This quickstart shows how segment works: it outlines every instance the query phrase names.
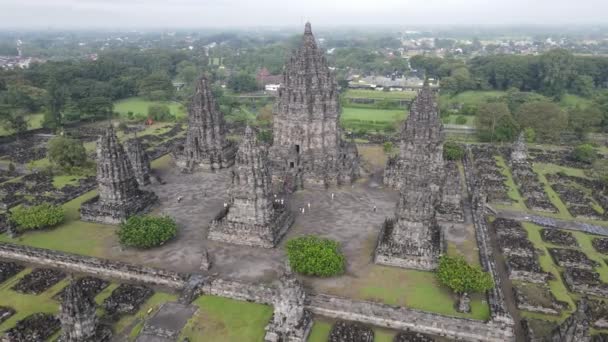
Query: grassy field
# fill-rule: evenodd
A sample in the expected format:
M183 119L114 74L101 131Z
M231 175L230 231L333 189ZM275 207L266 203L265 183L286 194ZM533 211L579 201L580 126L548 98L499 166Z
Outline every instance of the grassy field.
M539 257L541 266L544 271L553 273L555 280L549 281L549 287L557 299L569 303L571 310L567 312L563 312L561 316L554 316L525 312L523 316L553 320L561 320L568 316L571 311L575 308L575 302L581 295L573 293L568 291L561 278L560 273L563 270L555 264L550 256L547 248L553 247L564 248L561 246L557 246L543 241L540 234L541 227L531 223L525 222L522 224L528 233L528 237L537 249L541 251ZM591 243L593 236L580 232L572 231L581 249L589 258L598 262L600 266L595 268L604 282L608 282L608 265L603 261L605 257L594 249Z
M569 94L565 94L559 102L560 106L565 107L575 107L577 106L586 107L592 104L592 100L578 96L578 95Z
M28 129L29 130L37 129L42 127L43 117L44 119L44 114L42 113L38 113L36 114L31 114L27 115ZM0 136L4 136L12 133L8 132L1 124L0 126Z
M471 126L471 127L475 126L475 116L469 115L465 115L467 116L462 116L468 121L463 125L467 126ZM444 124L457 124L456 121L459 116L461 116L462 115L449 115L447 121L448 122L444 121Z
M519 192L517 186L514 182L511 172L504 159L502 156L495 156L496 163L500 168L502 173L506 178L506 184L508 188L508 195L510 199L514 201L512 206L519 209L526 210L526 207L524 201Z
M262 341L265 333L264 328L268 323L272 315L272 308L269 306L218 297L208 296L201 296L192 303L198 306L199 310L190 320L187 325L182 331L181 341L184 337L188 337L192 341L215 341L230 342L253 341Z
M499 97L504 95L506 93L503 91L465 91L454 96L446 95L441 95L439 100L442 105L449 104L477 105L482 103L491 98Z
M370 121L391 123L397 121L403 120L406 116L406 112L403 110L385 110L375 109L357 108L345 107L342 112L341 119L344 123L353 120Z
M135 115L140 114L146 116L148 112L148 106L155 104L163 104L168 106L170 110L171 114L177 118L181 118L186 116L186 109L180 104L176 102L171 102L149 101L144 99L140 97L133 97L127 99L116 101L114 104L114 111L119 113L123 116L126 117L129 111L133 112Z
M411 100L415 98L417 93L414 91L410 91L396 92L398 91L389 92L372 90L356 89L350 89L345 92L343 96L346 98L367 98L378 99L401 100Z

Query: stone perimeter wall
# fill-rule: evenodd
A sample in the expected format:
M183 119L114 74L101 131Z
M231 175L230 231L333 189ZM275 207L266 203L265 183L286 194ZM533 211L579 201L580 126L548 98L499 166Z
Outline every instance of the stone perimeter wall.
M92 257L66 253L52 250L30 247L7 243L0 243L0 259L6 259L39 265L44 267L57 268L73 272L82 273L121 280L131 282L138 282L156 286L167 287L172 289L181 290L186 284L187 275L169 271Z
M479 183L476 181L474 167L472 151L467 145L464 160L464 165L467 190L471 197L473 221L476 233L476 237L479 250L480 261L483 269L491 274L495 285L493 289L488 292L488 302L490 306L491 322L499 323L503 325L505 329L510 329L513 337L514 335L514 321L507 309L504 294L502 290L502 283L497 271L495 263L496 258L493 254L493 249L491 245L487 222L486 221L486 212L485 198L480 189L474 185Z
M451 317L400 307L371 302L360 301L319 294L311 294L308 298L307 307L313 313L334 318L344 319L394 329L409 329L420 332L434 334L467 341L488 341L493 342L513 340L512 330L503 324ZM5 259L51 267L98 276L171 288L179 292L186 287L188 275L163 270L54 251L0 242L0 259ZM270 286L211 277L202 284L201 292L204 294L269 305L273 305L277 294L275 288Z

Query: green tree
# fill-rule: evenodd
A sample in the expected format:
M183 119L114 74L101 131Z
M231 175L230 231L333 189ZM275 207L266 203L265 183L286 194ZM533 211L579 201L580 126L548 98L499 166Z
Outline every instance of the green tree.
M602 113L597 107L593 106L589 106L585 107L577 106L569 110L569 125L572 130L580 137L578 138L583 138L587 133L591 131L595 128L600 128L602 120Z
M598 158L593 164L591 171L593 177L601 182L603 186L603 191L605 191L608 186L608 159Z
M583 97L590 97L594 94L595 88L593 77L586 75L579 75L573 78L571 88L574 93Z
M60 136L52 138L48 143L47 154L50 162L55 166L66 172L71 172L74 167L82 167L86 165L87 159L86 151L81 140Z
M464 149L458 144L454 142L450 141L449 141L444 144L443 155L444 159L455 161L456 160L460 160L463 158L464 154Z
M148 117L149 117L156 121L171 121L175 118L171 115L170 109L167 105L159 104L153 104L148 107Z
M256 81L254 77L248 74L244 73L239 73L228 80L227 86L233 91L237 93L250 92L257 90L258 86Z
M340 250L339 242L314 236L304 236L289 240L286 247L289 264L294 271L301 274L308 275L326 277L334 276L344 273L345 267L345 259Z
M516 113L515 118L518 124L524 128L533 128L539 141L548 142L553 142L558 140L560 136L568 127L568 114L555 103L540 101L522 104Z
M582 144L577 146L576 146L574 150L573 151L573 155L574 159L579 161L582 162L592 164L598 157L597 153L592 145L588 144Z
M477 110L475 123L476 125L478 137L483 141L495 142L498 141L512 141L518 132L518 125L514 120L506 104L501 102L482 103Z
M385 154L391 154L393 152L394 146L392 142L388 141L383 144L383 150Z
M110 98L102 97L88 97L90 98L85 98L79 101L78 106L80 113L80 118L84 117L92 119L107 119L111 117L113 112L113 103Z
M467 263L465 259L461 256L451 257L453 256L444 255L439 258L439 265L436 271L436 275L440 283L448 287L457 294L461 296L465 294L476 293L482 293L495 287L491 276L488 272L484 272L479 266L474 266Z
M523 130L524 132L524 136L527 143L534 143L536 140L536 134L533 128L529 127Z
M138 91L139 95L144 97L149 100L157 101L158 100L163 101L171 99L174 93L174 88L172 83L169 77L164 73L160 72L156 72L146 77L141 80L138 87Z
M61 112L66 102L67 98L67 93L66 88L58 83L54 74L47 84L47 101L46 107L47 111L45 112L43 124L46 127L54 129L60 127L62 120Z
M539 73L541 84L541 91L547 96L559 98L565 93L574 75L574 56L566 50L559 49L555 50L552 50L540 56Z

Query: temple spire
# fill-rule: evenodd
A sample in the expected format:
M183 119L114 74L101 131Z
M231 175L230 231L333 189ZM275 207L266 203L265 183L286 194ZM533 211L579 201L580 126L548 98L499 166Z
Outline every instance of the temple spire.
M306 22L305 27L305 29L304 34L307 35L312 35L311 23L310 22Z

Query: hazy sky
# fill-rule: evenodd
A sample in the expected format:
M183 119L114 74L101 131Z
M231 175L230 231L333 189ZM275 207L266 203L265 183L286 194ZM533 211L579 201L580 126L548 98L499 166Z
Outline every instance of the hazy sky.
M571 24L608 24L608 0L297 0L90 0L0 0L0 27L60 28L77 27L130 28L206 27L297 26L307 19L316 25L329 26L396 25L455 24L470 25L539 24L548 25Z

